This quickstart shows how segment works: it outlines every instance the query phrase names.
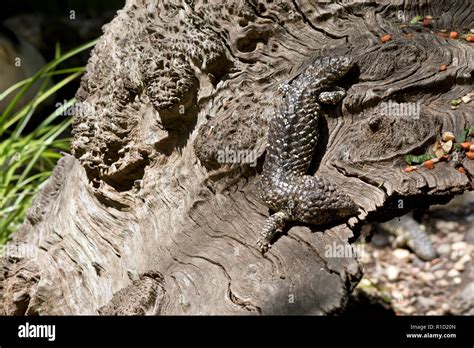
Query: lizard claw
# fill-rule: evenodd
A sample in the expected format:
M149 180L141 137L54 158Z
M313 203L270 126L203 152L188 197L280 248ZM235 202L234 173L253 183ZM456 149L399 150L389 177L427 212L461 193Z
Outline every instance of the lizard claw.
M269 249L270 248L270 244L261 240L262 239L258 239L256 243L260 250L262 254L266 253Z

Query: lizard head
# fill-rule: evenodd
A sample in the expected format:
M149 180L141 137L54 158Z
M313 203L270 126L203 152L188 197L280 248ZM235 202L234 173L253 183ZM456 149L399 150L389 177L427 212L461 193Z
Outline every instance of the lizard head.
M324 57L321 62L321 66L324 76L322 83L328 85L332 85L339 81L343 77L354 67L355 63L352 57L348 56L336 56L332 57Z

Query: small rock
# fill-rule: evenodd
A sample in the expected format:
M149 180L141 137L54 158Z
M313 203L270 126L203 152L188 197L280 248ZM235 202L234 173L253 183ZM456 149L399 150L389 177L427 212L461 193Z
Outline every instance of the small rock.
M448 234L448 238L453 242L458 242L463 240L464 239L464 235L462 233L452 232ZM445 225L453 227L452 228L452 230L458 230L459 226L459 224L455 222L446 222L447 224Z
M450 153L451 150L453 146L453 141L451 140L447 141L446 143L442 144L442 148L443 150L446 154Z
M359 282L358 286L363 287L368 287L372 286L371 282L366 278L364 278Z
M379 285L379 278L375 278L372 277L368 278L368 279L372 286L376 286Z
M445 279L441 279L437 281L436 284L440 287L445 287L449 286L449 282Z
M404 298L403 294L399 291L397 290L393 290L391 294L393 299L398 302L401 302Z
M457 285L458 285L462 283L462 279L459 277L455 277L454 279L453 277L453 283Z
M443 303L441 306L442 314L445 315L450 313L450 305L446 303Z
M399 274L399 269L395 266L389 266L386 271L387 278L392 281L397 279Z
M427 312L426 315L431 316L436 316L440 314L437 310L431 310Z
M437 303L434 299L427 297L421 296L417 298L417 301L422 307L428 309L426 308L434 307L438 304Z
M372 262L372 258L370 253L368 252L363 252L360 259L360 262L364 264L368 264Z
M461 100L465 103L467 104L468 103L471 101L471 97L466 95L466 96L461 97Z
M398 259L403 261L408 259L410 257L410 253L409 251L405 249L398 248L393 251L393 253L394 257Z
M474 251L474 250L471 250L471 253L469 253L463 256L458 262L463 262L464 264L470 262L472 259L471 254L472 256L472 251Z
M452 244L452 250L457 250L455 251L464 250L466 248L467 244L467 243L463 241L459 241Z
M448 261L445 265L444 269L449 270L453 268L453 263L449 262Z
M455 140L455 137L453 133L451 132L444 132L442 135L442 140L446 142L450 141Z
M446 274L446 270L441 269L436 271L435 270L434 274L437 279L439 279L443 278Z
M460 273L459 271L455 269L450 269L452 270L448 271L447 276L451 278L457 277L461 274Z
M405 314L410 314L414 313L415 309L413 306L411 306L404 308L403 311Z
M434 272L445 267L444 263L440 260L442 259L437 258L439 259L432 260L431 262L433 265L431 269L432 272Z
M450 260L455 261L457 261L461 256L463 252L462 250L453 250L450 255Z
M465 264L472 260L471 259L470 255L467 254L463 256L453 265L453 268L459 271L464 271L465 269Z
M431 273L424 272L420 272L418 275L418 277L426 283L432 282L435 278L433 274Z
M451 237L451 235L455 235L457 236L460 234L458 233L454 233L451 231L457 231L458 229L459 224L456 222L452 221L448 221L438 220L435 225L437 230L444 232L452 232L450 233L449 233L448 237ZM452 238L454 239L455 237L453 236Z
M448 244L440 244L436 249L438 255L444 255L450 252L451 248L452 247Z

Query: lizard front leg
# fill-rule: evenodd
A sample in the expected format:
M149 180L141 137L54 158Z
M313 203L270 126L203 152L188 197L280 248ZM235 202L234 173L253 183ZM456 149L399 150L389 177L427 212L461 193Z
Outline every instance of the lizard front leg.
M335 86L328 90L324 91L320 93L318 97L318 101L322 104L331 105L335 105L339 102L345 97L346 93L346 91L341 87Z

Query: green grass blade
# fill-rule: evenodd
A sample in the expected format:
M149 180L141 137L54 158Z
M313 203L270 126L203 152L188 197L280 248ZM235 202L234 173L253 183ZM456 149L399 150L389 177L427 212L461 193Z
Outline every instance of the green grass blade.
M36 73L29 82L24 85L21 90L14 98L9 104L6 110L0 116L0 135L3 134L4 129L3 125L5 121L19 100L38 79L46 73L51 71L53 69L59 64L79 53L94 46L97 43L98 39L96 39L69 51L57 58L47 64Z
M83 73L81 72L76 72L56 84L47 91L40 96L35 100L31 102L34 109L42 102L50 96L78 77ZM5 124L5 128L8 128L16 122L21 119L27 116L28 106L25 106L19 111ZM15 136L19 136L16 133Z

